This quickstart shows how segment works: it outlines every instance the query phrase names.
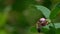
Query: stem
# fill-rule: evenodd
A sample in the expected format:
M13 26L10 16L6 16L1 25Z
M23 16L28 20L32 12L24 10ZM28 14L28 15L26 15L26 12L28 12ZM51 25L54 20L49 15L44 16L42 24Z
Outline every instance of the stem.
M52 23L52 24L55 29L55 26L53 22Z
M54 30L54 34L55 34L55 26L53 21L52 19L52 24L54 29L52 30Z

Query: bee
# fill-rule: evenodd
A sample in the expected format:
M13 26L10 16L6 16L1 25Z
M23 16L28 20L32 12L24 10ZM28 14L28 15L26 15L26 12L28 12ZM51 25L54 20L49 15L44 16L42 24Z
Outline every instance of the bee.
M40 34L41 30L42 27L47 25L48 23L46 19L45 18L41 18L37 21L36 26L37 30Z

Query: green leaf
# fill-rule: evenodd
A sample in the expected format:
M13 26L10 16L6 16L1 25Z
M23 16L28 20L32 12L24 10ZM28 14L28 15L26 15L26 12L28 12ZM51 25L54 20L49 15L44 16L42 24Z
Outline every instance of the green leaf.
M49 26L49 31L45 34L56 34L56 30L53 26Z
M47 8L43 6L39 5L36 5L35 7L42 12L45 17L48 18L49 18L51 11Z
M60 28L60 23L54 23L56 29L59 28ZM49 29L49 26L52 26L53 27L52 23L44 27L45 28Z
M60 3L58 3L53 10L50 15L50 19L54 19L60 11Z
M42 28L42 32L45 33L46 33L50 30L46 28Z

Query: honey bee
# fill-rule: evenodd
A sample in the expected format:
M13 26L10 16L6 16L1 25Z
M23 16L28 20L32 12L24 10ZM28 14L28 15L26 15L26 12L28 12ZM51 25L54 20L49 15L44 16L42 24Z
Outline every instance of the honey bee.
M41 18L37 21L36 26L37 30L40 34L42 26L46 26L48 23L46 19L45 18Z

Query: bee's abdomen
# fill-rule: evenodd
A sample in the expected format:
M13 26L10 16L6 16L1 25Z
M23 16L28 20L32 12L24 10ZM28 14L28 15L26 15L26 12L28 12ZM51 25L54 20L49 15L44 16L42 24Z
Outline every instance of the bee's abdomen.
M40 34L41 30L39 27L37 30Z

